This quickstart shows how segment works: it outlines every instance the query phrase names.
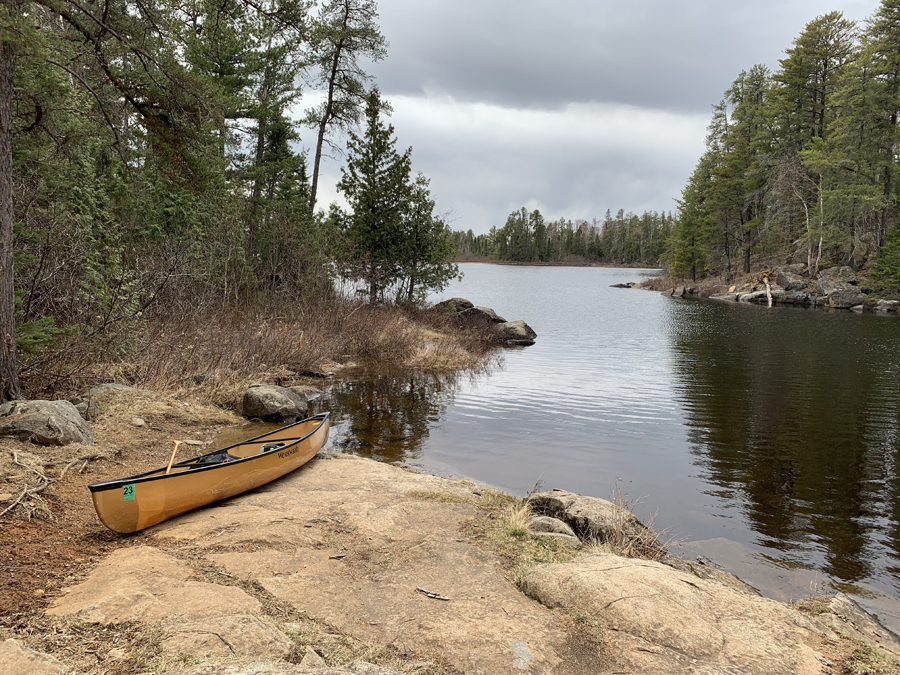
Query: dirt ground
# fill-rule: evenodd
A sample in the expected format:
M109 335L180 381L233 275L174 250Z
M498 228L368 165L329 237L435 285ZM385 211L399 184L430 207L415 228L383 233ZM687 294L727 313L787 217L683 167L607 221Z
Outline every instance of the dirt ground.
M41 508L32 518L25 520L20 507L0 518L0 560L4 574L0 575L0 627L11 627L42 612L64 585L70 585L112 550L137 544L143 535L122 536L107 529L97 518L88 489L89 484L135 474L167 463L174 439L209 442L222 427L242 424L246 421L230 412L168 399L151 393L127 392L101 402L101 413L98 419L89 423L96 440L95 446L41 446L8 439L0 441L0 493L12 499L0 503L1 512L37 477L33 472L10 461L13 455L37 458L51 483L44 491L26 501Z

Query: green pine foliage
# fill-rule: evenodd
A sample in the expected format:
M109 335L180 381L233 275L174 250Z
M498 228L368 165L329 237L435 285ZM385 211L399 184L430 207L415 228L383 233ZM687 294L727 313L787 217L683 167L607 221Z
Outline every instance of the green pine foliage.
M401 154L396 149L393 126L385 123L382 117L386 106L375 88L367 96L365 114L366 123L362 134L350 133L347 162L338 186L351 206L351 213L343 218L345 250L342 275L364 283L370 304L385 301L388 291L393 290L397 300L412 304L423 299L430 290L442 290L459 271L450 261L455 249L448 227L442 219L434 214L435 205L430 196L428 180L420 174L415 179L411 178L411 147Z
M731 278L756 268L787 262L805 262L813 275L823 267L839 264L875 267L885 280L890 277L891 242L896 240L899 192L896 148L900 142L900 0L883 0L877 13L860 28L835 11L812 20L788 50L776 73L758 65L741 74L714 111L704 155L684 192L667 257L673 273L693 277L706 271Z

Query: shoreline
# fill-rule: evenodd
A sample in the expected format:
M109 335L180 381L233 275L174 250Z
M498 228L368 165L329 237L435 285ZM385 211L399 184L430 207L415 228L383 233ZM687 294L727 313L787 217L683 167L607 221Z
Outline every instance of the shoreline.
M437 477L349 455L324 455L293 473L260 489L189 513L132 536L109 533L94 515L86 485L166 462L171 437L213 441L219 432L245 420L210 406L191 405L172 394L115 390L105 396L93 426L97 442L72 453L86 458L81 469L62 474L63 464L45 464L45 474L53 477L52 521L0 521L0 545L16 554L18 574L5 580L0 625L0 647L8 638L86 673L158 673L214 673L239 657L272 664L326 662L335 669L357 659L376 664L376 672L445 675L471 671L512 673L525 651L509 653L509 641L526 643L535 672L578 674L625 667L647 673L672 672L681 658L655 625L671 614L669 593L699 593L723 603L702 610L717 621L736 611L759 632L759 640L787 640L791 647L765 657L795 673L812 673L792 655L798 648L837 664L855 657L860 639L900 656L900 644L862 631L862 613L849 625L837 613L855 611L852 601L814 598L794 606L758 597L735 577L705 562L665 558L654 534L625 509L606 500L553 491L532 496L528 502L469 480ZM633 608L658 617L651 623L603 610L612 597L631 597L632 574L651 574L661 595ZM207 630L205 603L228 597L216 629L236 646L229 656L197 638ZM704 661L706 635L678 622L669 627L688 642L680 646ZM539 516L575 526L575 546L563 534L543 533L528 521ZM244 646L228 631L246 632L251 625L249 616L266 649ZM734 644L714 657L741 668L746 657ZM631 639L651 640L657 655L646 664L647 652L631 647ZM425 627L406 632L399 645L388 640L396 628L411 622ZM163 609L168 595L180 598L176 618ZM591 583L586 587L568 587L570 570ZM7 441L3 445L26 452L30 444ZM650 557L621 557L623 553L647 550ZM47 567L46 550L54 551L53 564ZM60 451L42 450L51 462ZM472 616L478 616L478 631L471 631ZM819 638L828 630L834 645Z
M455 260L453 264L483 264L507 266L540 267L593 267L610 268L635 269L662 270L662 268L637 264L623 264L596 262L528 262L483 260Z

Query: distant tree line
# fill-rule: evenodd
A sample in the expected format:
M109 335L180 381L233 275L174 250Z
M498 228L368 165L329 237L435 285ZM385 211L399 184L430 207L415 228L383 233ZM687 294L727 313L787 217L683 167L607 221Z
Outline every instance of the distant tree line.
M151 319L237 303L262 305L272 296L288 302L319 301L333 294L336 273L365 282L369 300L421 298L428 287L441 287L456 271L449 263L450 232L434 211L427 178L412 174L410 152L398 154L380 117L388 110L361 64L386 56L375 0L1 0L0 5L0 336L0 400L19 397L17 356L38 351L66 332L98 337ZM351 205L351 212L316 208L321 160L348 132L351 140L341 189ZM323 101L303 111L303 90L309 85L322 93ZM298 143L305 128L311 149L311 165Z
M814 18L787 51L775 73L762 64L741 73L714 109L706 141L706 149L681 194L677 216L652 213L607 215L603 222L562 220L546 223L539 212L515 211L503 227L475 237L471 231L454 233L462 257L484 257L518 262L593 260L614 263L664 264L673 275L699 279L712 273L730 279L753 269L786 262L804 262L814 276L820 268L841 264L867 268L883 294L900 294L900 63L900 0L883 0L877 12L860 27L836 11Z
M539 210L529 211L523 207L511 214L502 228L493 227L486 235L476 235L471 231L453 233L459 253L460 259L489 258L501 261L524 262L603 262L617 264L657 265L664 253L675 219L672 214L645 212L640 216L620 210L614 218L608 210L603 221L569 220L561 218L547 223Z
M836 11L812 20L788 50L775 73L759 64L740 74L714 109L703 154L682 193L679 213L665 257L673 273L697 278L713 272L729 277L750 271L754 265L788 261L806 263L812 271L835 264L870 265L873 275L896 293L900 280L900 233L897 226L900 187L900 0L882 0L880 8L860 27Z

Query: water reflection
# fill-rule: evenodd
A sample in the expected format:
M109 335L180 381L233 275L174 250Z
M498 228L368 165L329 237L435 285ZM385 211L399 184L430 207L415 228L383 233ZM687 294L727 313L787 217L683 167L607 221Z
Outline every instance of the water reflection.
M336 382L331 394L335 422L332 434L334 448L380 461L412 463L419 459L432 426L439 423L448 407L453 401L462 376L457 374L445 375L428 375L412 373L395 374L383 372L367 372Z
M669 325L676 393L684 408L695 464L702 468L702 478L716 487L708 491L741 511L772 557L787 563L810 564L847 583L897 570L900 514L897 460L900 449L900 363L894 322L877 317L804 312L694 302L672 304ZM888 569L872 569L879 559Z

